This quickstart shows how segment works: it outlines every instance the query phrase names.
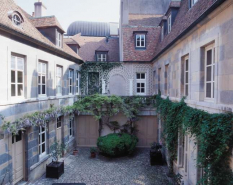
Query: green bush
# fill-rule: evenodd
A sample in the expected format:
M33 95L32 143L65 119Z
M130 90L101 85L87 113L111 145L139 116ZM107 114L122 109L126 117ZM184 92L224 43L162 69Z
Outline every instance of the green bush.
M117 133L119 134L113 133L115 134L111 134L101 137L98 138L97 145L99 149L102 154L114 157L123 156L128 154L132 154L137 144L138 140L138 139L136 136L124 133Z

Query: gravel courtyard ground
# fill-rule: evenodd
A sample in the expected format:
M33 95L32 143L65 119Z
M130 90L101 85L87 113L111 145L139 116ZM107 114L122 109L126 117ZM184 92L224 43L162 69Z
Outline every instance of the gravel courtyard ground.
M87 185L169 185L169 179L166 175L167 171L168 170L166 166L150 166L149 159L149 149L137 149L134 155L129 157L113 158L109 158L99 155L94 159L90 158L89 148L79 148L79 152L77 156L69 155L65 160L65 173L61 176L59 180L55 179L46 179L44 176L35 182L29 183L29 185L51 185L54 183L84 183Z

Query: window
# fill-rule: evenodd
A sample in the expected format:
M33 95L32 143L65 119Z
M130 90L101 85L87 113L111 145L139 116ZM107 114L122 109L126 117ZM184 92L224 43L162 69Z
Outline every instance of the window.
M69 94L73 94L73 78L74 74L73 76L73 71L71 68L69 71Z
M24 58L19 57L15 56L11 56L11 96L14 97L23 97L24 95Z
M69 122L69 136L70 138L74 136L74 122L72 117Z
M158 71L158 93L161 92L161 68L159 68Z
M61 66L57 66L56 71L56 90L58 95L62 95L62 71L63 71Z
M172 19L171 13L168 17L168 21L167 19L168 25L168 33L172 32L171 31L171 28L172 24L171 26L172 21L171 17Z
M80 84L79 79L80 79L79 75L79 71L76 71L76 94L79 94L79 82Z
M46 78L47 64L42 62L39 62L38 65L38 94L41 95L46 95Z
M189 144L188 146L189 142L188 139L189 141L188 135L186 132L185 137L185 142L184 157L184 165L185 173L189 172L188 171L188 148Z
M97 53L96 55L97 57L97 61L104 62L108 61L107 60L107 53Z
M62 124L62 117L61 116L57 118L57 129L61 128Z
M163 41L164 37L164 26L162 24L161 29L161 41Z
M136 86L136 91L138 95L145 95L146 93L146 73L137 73L136 76L136 82L137 88Z
M205 48L205 95L206 99L213 99L214 97L214 93L215 79L215 48L214 50L213 45L210 46Z
M165 95L167 95L168 97L169 93L169 80L168 82L169 77L169 73L168 68L169 70L169 65L166 65L165 68Z
M22 141L22 131L19 131L17 135L14 136L13 134L12 139L12 144L16 143L20 141Z
M198 0L190 0L190 8L195 5Z
M62 39L61 32L60 34L57 30L56 42L57 46L61 48L62 46Z
M187 96L188 96L189 86L189 61L188 57L189 56L185 57L184 68L184 95Z
M185 143L184 138L184 134L182 130L180 130L178 140L178 163L179 167L180 167L182 168L184 164L184 141Z
M136 48L145 48L146 47L145 42L146 42L145 39L145 34L136 34Z
M45 154L46 156L46 127L39 127L39 136L38 141L39 139L39 146L38 144L39 150L38 148L39 152L39 156L40 158L44 156Z

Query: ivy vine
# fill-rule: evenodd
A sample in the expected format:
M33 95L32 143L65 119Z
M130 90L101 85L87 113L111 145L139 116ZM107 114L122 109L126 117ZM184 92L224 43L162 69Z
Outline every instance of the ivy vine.
M88 93L88 77L89 73L94 73L98 72L99 74L99 93L103 92L102 91L102 78L105 82L106 87L108 83L108 76L109 72L115 68L122 66L123 65L119 62L87 62L82 65L80 72L81 77L80 82L81 95L87 95Z
M156 107L158 112L161 116L164 121L164 136L170 159L169 161L171 169L173 162L177 157L178 134L180 130L191 134L191 136L195 136L196 143L198 147L197 166L198 168L203 169L203 175L201 179L197 184L211 185L215 185L219 184L224 185L228 185L233 184L233 174L229 163L233 146L233 117L232 113L211 114L201 110L187 106L183 99L179 102L173 102L168 99L170 98L164 99L160 97L162 96L158 95L156 97Z

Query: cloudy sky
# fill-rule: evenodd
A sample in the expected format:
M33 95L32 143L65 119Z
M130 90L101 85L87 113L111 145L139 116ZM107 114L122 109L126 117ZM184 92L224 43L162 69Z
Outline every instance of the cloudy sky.
M110 22L119 22L119 12L120 0L42 0L43 4L44 3L47 8L47 15L55 15L58 19L63 28L63 29L67 30L68 26L73 22L78 20L87 21ZM39 1L37 0L15 0L15 2L27 12L31 15L34 10L34 2Z

